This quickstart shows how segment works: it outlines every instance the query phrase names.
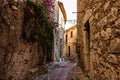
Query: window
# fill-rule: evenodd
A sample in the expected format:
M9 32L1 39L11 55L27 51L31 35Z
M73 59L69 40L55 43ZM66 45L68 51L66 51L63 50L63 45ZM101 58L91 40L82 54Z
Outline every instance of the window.
M70 51L70 46L68 46L68 56L70 57L71 52Z
M71 39L73 36L73 31L71 31Z
M67 38L68 36L66 34L66 45L67 43Z

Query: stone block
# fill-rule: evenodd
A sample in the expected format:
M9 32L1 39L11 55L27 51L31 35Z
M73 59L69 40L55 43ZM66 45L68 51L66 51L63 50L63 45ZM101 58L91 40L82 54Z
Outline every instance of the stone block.
M82 23L85 24L89 18L90 18L92 14L92 10L90 9L88 10L87 10L85 15L84 15Z
M115 22L115 26L118 26L116 27L120 29L120 19L119 19Z
M109 23L115 21L117 18L118 17L111 13L107 13L109 14L107 15Z
M89 21L91 24L94 18L94 16L92 15L89 20Z
M112 36L112 29L111 28L107 28L106 31L106 35L108 35L108 37Z
M95 4L94 9L93 7L93 12L95 12L102 6L102 2L97 3L99 4Z
M111 11L112 15L117 16L117 11L119 10L115 7L111 8Z
M120 7L117 12L117 16L120 17Z
M114 31L115 35L115 37L118 38L120 38L120 30L119 29L115 29L115 33Z
M112 29L110 28L106 28L106 30L101 30L101 37L105 39L103 40L108 40L112 35Z
M107 16L103 17L97 24L98 26L102 26L106 25L108 21Z
M104 38L106 34L107 33L103 30L101 30L101 37L103 37Z
M96 42L95 44L94 42L93 49L97 50L98 46Z
M98 33L96 33L94 37L96 38L94 39L99 39L100 35L99 31Z
M95 19L98 19L98 13L95 14Z
M119 39L115 38L117 39L112 40L110 46L111 52L114 54L120 54L120 39Z
M99 47L97 51L98 54L102 54L101 49Z
M79 11L82 12L85 8L86 4L85 1L82 0L77 4L82 6L79 6Z
M117 59L116 55L110 54L109 54L107 58L108 62L113 64L117 64L118 62L117 63Z
M15 12L16 11L19 9L15 6L12 6L12 8Z
M105 3L104 7L104 11L106 11L108 8L110 4L110 1L106 2L108 3Z

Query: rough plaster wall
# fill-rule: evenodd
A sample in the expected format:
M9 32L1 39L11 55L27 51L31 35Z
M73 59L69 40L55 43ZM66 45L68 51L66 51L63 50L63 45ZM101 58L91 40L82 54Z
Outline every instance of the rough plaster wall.
M35 43L30 42L26 42L26 41L22 39L22 31L24 16L24 4L20 2L21 3L15 3L11 1L10 2L6 0L0 3L0 13L1 11L0 18L0 79L3 80L29 80L30 69L34 67L35 67L41 63L43 63L43 47L38 44L38 42L33 42ZM44 72L45 68L43 71Z

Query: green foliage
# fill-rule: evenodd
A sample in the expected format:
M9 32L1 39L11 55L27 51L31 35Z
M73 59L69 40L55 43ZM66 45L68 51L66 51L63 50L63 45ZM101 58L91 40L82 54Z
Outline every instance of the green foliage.
M48 10L46 5L43 3L37 2L39 1L33 2L30 0L28 0L26 1L27 9L30 9L30 12L34 15L35 21L34 23L35 27L34 25L35 31L34 29L35 33L34 35L33 35L36 41L37 41L41 42L39 43L44 42L42 43L45 47L46 45L46 47L48 50L49 51L52 47L53 34L53 30L55 26L54 21L53 23L50 19L46 18L50 15L47 15L52 12Z

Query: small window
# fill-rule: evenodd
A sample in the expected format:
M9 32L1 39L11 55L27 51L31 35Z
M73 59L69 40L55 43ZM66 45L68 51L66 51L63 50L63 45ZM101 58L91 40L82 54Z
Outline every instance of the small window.
M71 31L71 39L73 36L73 31Z
M68 36L66 34L66 45L67 43L67 38Z
M70 57L71 52L70 47L69 45L68 47L68 56Z

